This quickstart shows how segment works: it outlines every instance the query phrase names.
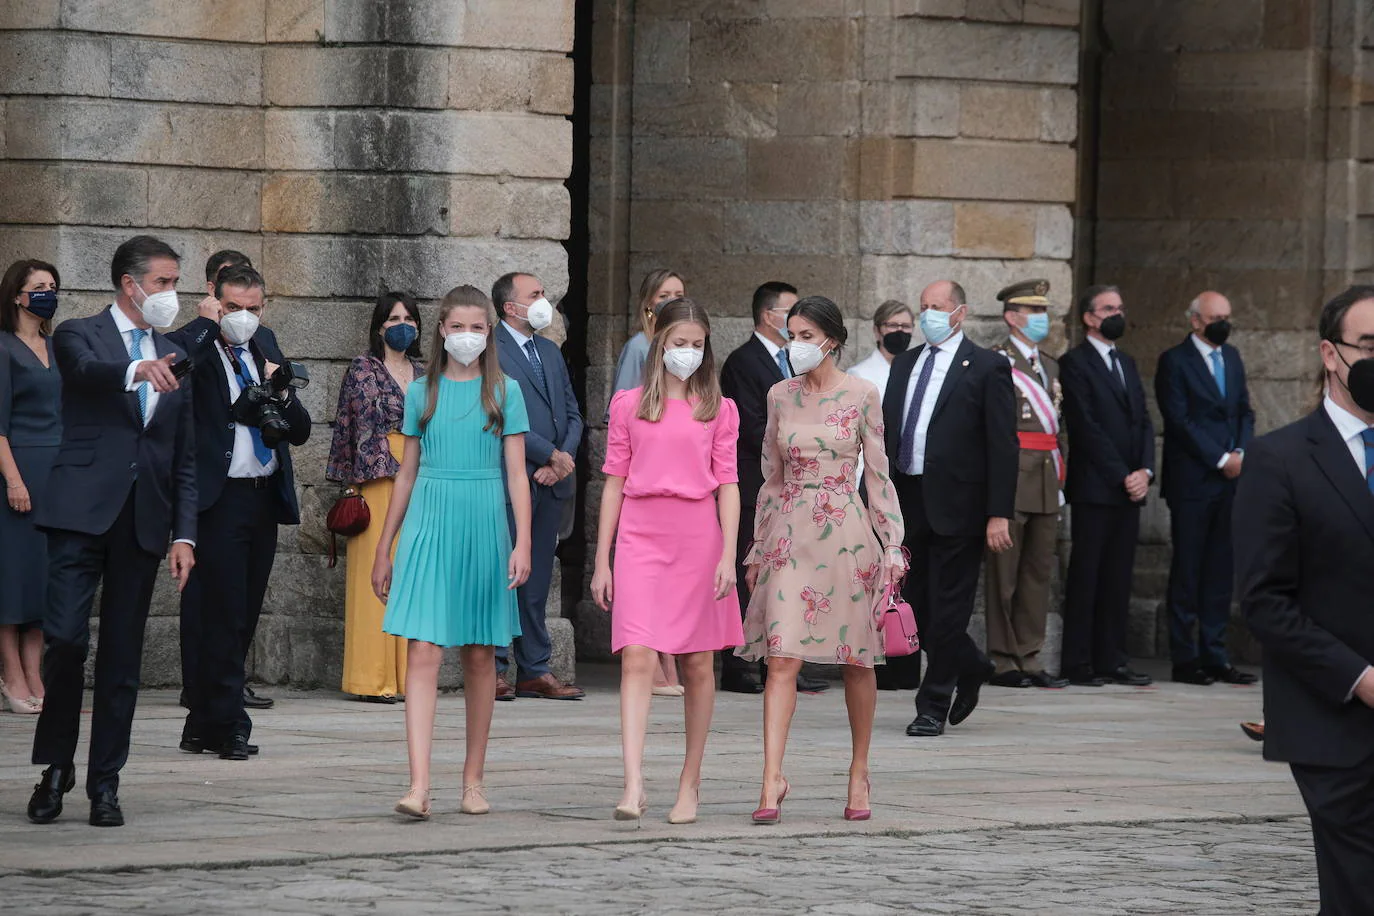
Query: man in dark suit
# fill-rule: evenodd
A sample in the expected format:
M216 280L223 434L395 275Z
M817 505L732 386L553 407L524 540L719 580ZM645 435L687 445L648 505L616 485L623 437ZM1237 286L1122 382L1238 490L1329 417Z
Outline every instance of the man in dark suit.
M209 317L214 324L208 330L193 323L168 335L186 348L197 361L201 355L201 349L212 345L218 333L218 322L222 309L215 293L218 276L224 269L235 266L254 267L248 256L238 250L224 249L211 254L205 263L206 296L199 304L200 317ZM197 649L200 639L200 622L186 602L182 602L180 618L180 648L182 677L181 706L190 709L190 697L188 686L197 679ZM257 693L245 683L242 702L247 709L266 709L274 706L274 699Z
M1322 404L1310 415L1251 443L1234 503L1235 563L1242 612L1264 649L1265 758L1288 763L1311 816L1323 916L1364 916L1374 900L1374 668L1374 615L1371 611L1371 572L1374 568L1374 285L1349 288L1326 304L1318 322L1326 393Z
M1232 596L1232 553L1231 520L1236 481L1241 472L1244 451L1253 435L1254 415L1250 405L1244 367L1237 350L1229 344L1231 305L1222 294L1208 290L1195 298L1187 309L1192 332L1183 342L1160 355L1155 380L1157 402L1164 421L1164 447L1161 488L1170 509L1172 553L1168 590L1172 680L1206 686L1218 680L1233 684L1254 684L1256 677L1231 666L1225 644Z
M213 296L222 310L218 331L205 341L177 331L171 336L194 354L194 411L197 451L199 562L182 595L181 614L196 625L182 630L193 633L191 679L185 684L189 709L179 747L191 753L216 750L222 759L245 760L257 747L248 743L253 725L244 704L246 656L253 640L275 557L279 524L300 524L290 446L302 446L311 434L311 418L290 387L275 391L270 405L289 428L259 428L260 417L239 416L235 408L244 390L270 381L275 370L286 362L272 331L260 325L265 309L265 283L250 265L227 266L218 274Z
M1133 359L1115 345L1125 330L1125 308L1117 287L1093 285L1081 294L1077 307L1087 338L1060 358L1065 418L1071 452L1067 468L1066 495L1070 508L1072 547L1067 578L1061 672L1074 685L1101 686L1109 681L1134 686L1150 685L1152 678L1129 669L1126 643L1131 585L1141 510L1153 477L1154 434L1141 379Z
M194 565L197 505L192 397L188 378L180 384L170 368L187 356L184 351L152 328L169 326L176 317L179 255L159 239L140 235L120 245L112 260L111 277L116 293L114 305L93 317L63 322L53 339L62 381L62 443L34 522L47 532L49 547L49 600L44 619L46 701L35 731L32 762L47 765L28 805L29 820L48 824L61 814L64 794L75 785L75 757L83 695L84 664L89 650L89 620L96 590L103 585L86 791L91 801L90 824L120 827L124 822L117 795L120 771L127 759L139 681L144 630L160 559L170 551L170 571L183 588Z
M1004 356L971 343L961 327L969 311L962 286L947 280L931 284L921 293L919 321L926 343L895 356L884 402L886 448L906 527L905 545L911 553L911 570L903 591L916 614L919 634L930 666L916 696L917 716L906 730L909 736L934 737L967 718L977 705L980 688L995 669L968 634L985 547L997 553L1011 548L1010 520L1014 517L1019 455L1014 390L1009 362Z
M762 448L767 419L767 392L774 384L793 375L786 353L786 317L798 298L796 287L783 282L771 281L759 286L754 293L751 306L754 330L749 339L726 358L721 371L721 393L735 401L740 418L737 446L741 508L737 545L737 590L742 614L747 612L750 596L744 564L753 541L757 495L763 484ZM762 693L766 668L761 661L757 669L728 651L721 654L721 690L749 694ZM819 692L830 686L826 681L799 674L797 680L798 691Z
M509 664L507 648L496 648L498 701L524 697L579 701L585 694L579 687L563 684L550 672L551 646L546 619L546 606L565 501L575 497L574 458L585 427L567 366L557 346L537 333L550 325L556 316L538 277L525 273L508 273L497 280L492 289L492 300L502 318L495 333L501 370L520 384L529 416L530 430L525 436L527 467L531 481L532 517L532 568L528 581L517 590L522 634L514 640L515 660L520 678L512 688L506 675Z

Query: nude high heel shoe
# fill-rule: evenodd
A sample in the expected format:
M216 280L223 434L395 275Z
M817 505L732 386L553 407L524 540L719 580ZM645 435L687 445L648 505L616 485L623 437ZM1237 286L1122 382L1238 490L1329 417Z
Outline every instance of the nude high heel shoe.
M617 805L614 810L613 814L613 818L618 821L637 821L642 818L647 809L647 797L641 796L638 806L634 807L623 805Z
M40 713L40 706L33 704L30 700L16 696L10 693L4 682L0 680L0 694L3 698L4 704L11 713L23 715L34 715Z

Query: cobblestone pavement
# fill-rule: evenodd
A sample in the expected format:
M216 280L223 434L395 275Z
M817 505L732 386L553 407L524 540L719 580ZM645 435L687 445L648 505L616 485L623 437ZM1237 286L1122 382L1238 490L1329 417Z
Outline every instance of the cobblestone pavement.
M759 698L721 695L703 780L701 818L690 827L664 824L681 758L681 700L655 700L646 764L651 808L640 829L609 819L621 785L614 671L589 667L580 672L590 695L582 704L524 700L498 706L486 776L493 814L475 819L456 812L463 747L462 694L442 697L436 729L434 819L408 822L390 811L406 784L403 708L360 704L334 693L273 690L278 707L254 716L261 756L242 763L176 751L182 715L173 691L145 691L120 792L129 826L113 830L90 828L80 790L68 796L67 814L50 827L28 825L22 811L38 772L28 761L33 719L0 715L0 913L392 913L727 913L1211 914L1314 912L1316 880L1305 813L1286 768L1264 762L1235 724L1258 714L1256 688L1162 686L1045 691L986 688L975 716L938 739L910 739L902 731L912 714L910 694L881 694L873 750L874 820L860 824L841 820L849 745L841 690L801 698L786 761L792 787L783 824L770 829L749 825L761 763Z
M968 832L919 836L825 836L770 839L761 827L757 838L683 843L647 842L337 860L233 869L181 869L55 877L0 877L7 912L45 914L262 912L287 914L534 913L581 914L874 914L1166 914L1170 916L1310 913L1316 910L1307 822L1293 819L1275 822L1153 824Z

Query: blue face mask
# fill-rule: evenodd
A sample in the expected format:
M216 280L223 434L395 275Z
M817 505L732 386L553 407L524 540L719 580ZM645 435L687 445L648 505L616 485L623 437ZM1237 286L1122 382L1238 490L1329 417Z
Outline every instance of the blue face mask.
M939 346L952 335L951 322L951 313L945 312L932 308L928 308L919 314L919 324L926 341L932 346Z
M49 320L54 316L58 305L58 293L54 290L47 290L43 291L35 291L27 293L28 302L25 308L31 313L40 319Z
M417 328L412 325L403 323L388 327L383 334L385 342L391 349L402 353L409 349L416 339L418 334Z
M1047 338L1050 328L1049 314L1040 313L1027 315L1027 322L1022 332L1028 339L1037 344Z

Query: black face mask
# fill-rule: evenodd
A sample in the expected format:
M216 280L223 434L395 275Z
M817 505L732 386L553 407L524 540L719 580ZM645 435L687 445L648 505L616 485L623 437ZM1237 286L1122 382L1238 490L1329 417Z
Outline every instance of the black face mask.
M1099 330L1103 337L1110 341L1118 340L1126 331L1126 320L1124 315L1118 313L1105 318L1100 322Z
M909 347L912 339L912 333L904 331L893 331L882 335L882 346L889 354L896 355L906 351Z
M1349 369L1345 385L1356 405L1366 412L1374 413L1374 358L1362 358L1352 364L1345 361L1343 354L1341 358Z
M1215 346L1221 347L1228 340L1232 327L1230 321L1226 319L1219 319L1205 325L1202 332L1204 338Z

